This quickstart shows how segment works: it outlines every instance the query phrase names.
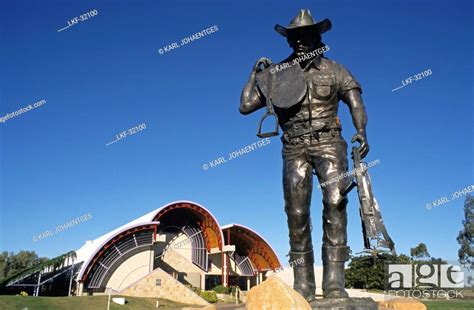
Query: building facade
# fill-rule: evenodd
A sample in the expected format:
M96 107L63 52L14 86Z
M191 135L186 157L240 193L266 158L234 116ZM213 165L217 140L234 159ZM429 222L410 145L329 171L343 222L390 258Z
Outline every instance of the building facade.
M103 294L111 290L115 292L123 292L144 279L150 282L149 276L156 270L160 269L184 285L190 286L207 291L220 284L227 287L237 285L244 291L264 281L266 271L276 270L282 267L275 252L267 241L254 230L239 224L232 224L221 226L209 210L192 201L175 201L155 210L92 241L87 241L77 252L77 262L83 262L76 278L77 284L77 295ZM157 276L155 283L156 287L162 285L162 280Z

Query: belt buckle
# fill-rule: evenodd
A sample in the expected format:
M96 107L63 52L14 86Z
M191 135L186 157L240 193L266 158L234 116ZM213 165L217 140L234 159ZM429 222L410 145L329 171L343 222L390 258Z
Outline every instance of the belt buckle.
M286 144L292 145L296 145L296 143L298 139L297 137L291 137L288 133L284 133L282 136L282 142L284 142Z

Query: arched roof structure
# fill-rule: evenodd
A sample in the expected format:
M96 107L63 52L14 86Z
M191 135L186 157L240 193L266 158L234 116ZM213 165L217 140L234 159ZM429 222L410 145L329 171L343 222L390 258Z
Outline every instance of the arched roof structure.
M153 244L159 222L155 221L129 225L124 227L107 238L94 252L83 265L77 277L79 281L87 284L87 288L95 289L104 288L106 281L118 264L130 254L139 252L147 249Z
M207 255L227 252L230 259L234 260L242 275L249 276L261 271L280 269L281 265L275 252L267 241L255 231L245 226L237 224L226 225L221 227L218 221L210 211L197 203L189 201L176 201L167 204L136 219L92 241L87 241L83 247L77 251L83 263L78 275L77 280L83 284L85 290L103 291L108 281L120 265L135 254L152 249L167 250L166 245L161 249L162 242L169 242L168 237L182 233L188 237L192 249L191 256L192 262L206 272L208 271L210 262ZM161 238L161 234L167 236L165 241Z
M222 227L222 230L225 237L225 245L235 245L236 249L236 252L249 258L253 265L258 271L273 270L281 268L281 264L275 252L268 242L263 237L253 230L245 226L238 224L230 224Z
M205 237L207 251L210 252L212 248L219 248L221 251L224 244L224 237L218 221L206 208L194 202L188 201L177 201L166 205L152 213L151 221L160 221L160 227L166 228L167 226L184 227L188 226L191 223L196 223Z

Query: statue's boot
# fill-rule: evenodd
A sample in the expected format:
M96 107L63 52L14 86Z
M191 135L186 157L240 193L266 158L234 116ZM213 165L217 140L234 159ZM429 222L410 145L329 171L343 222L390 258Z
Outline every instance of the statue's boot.
M322 286L323 290L323 296L326 298L346 298L350 296L344 288L345 284L344 277L344 264L349 258L349 248L346 246L323 246L322 249L323 271L323 282Z
M309 252L290 252L290 261L293 268L294 280L294 284L293 286L294 290L301 294L308 302L315 300L315 293L316 287L315 283L314 266L314 257L313 250Z

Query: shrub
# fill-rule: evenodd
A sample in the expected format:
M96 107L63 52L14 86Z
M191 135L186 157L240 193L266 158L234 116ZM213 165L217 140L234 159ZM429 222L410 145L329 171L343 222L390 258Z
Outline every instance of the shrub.
M217 286L212 289L218 294L229 294L230 290L231 289L224 286L220 285Z
M195 287L189 284L185 284L185 286L192 290L195 293L199 295L200 295L201 291L199 287Z
M207 301L211 303L216 303L218 300L217 296L215 291L201 291L201 297L205 299Z
M238 286L234 286L230 287L230 294L231 294L235 296Z

